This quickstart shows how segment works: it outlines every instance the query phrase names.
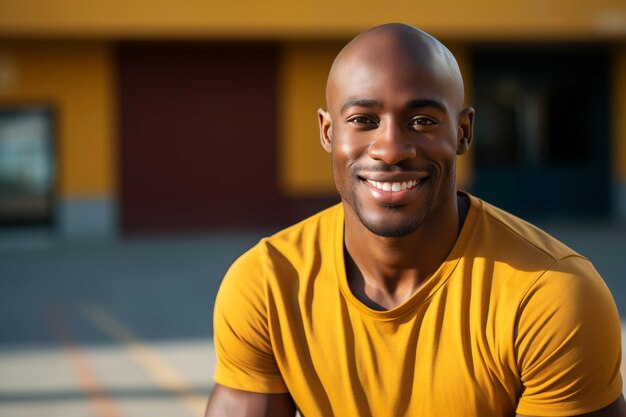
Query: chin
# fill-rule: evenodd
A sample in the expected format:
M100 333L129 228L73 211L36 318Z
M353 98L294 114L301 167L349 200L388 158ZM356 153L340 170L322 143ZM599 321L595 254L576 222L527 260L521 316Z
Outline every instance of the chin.
M397 238L409 235L416 231L424 222L424 216L417 216L412 219L408 219L401 221L391 221L394 216L394 212L395 208L391 207L384 208L389 211L389 216L383 216L386 218L368 218L358 205L355 210L357 216L362 224L372 233L380 237Z
M410 235L411 234L416 231L419 225L414 224L396 225L388 227L363 223L366 228L372 233L378 236L388 238L398 238Z

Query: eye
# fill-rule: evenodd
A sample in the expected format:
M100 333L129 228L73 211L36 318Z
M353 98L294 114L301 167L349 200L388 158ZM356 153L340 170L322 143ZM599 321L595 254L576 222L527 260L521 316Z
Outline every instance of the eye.
M435 119L428 117L423 116L419 116L411 120L410 125L413 126L430 126L435 125L438 123Z
M359 125L376 125L377 123L376 121L368 117L364 116L355 116L348 119L347 122L352 124Z

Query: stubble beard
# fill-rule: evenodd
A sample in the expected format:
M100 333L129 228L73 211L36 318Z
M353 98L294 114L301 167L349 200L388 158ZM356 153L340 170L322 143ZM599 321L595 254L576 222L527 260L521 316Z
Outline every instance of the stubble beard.
M369 231L377 236L389 238L398 238L412 234L424 223L432 209L433 203L433 196L431 192L427 200L427 204L419 210L411 220L407 222L398 224L379 224L374 220L369 219L366 215L361 203L357 196L355 191L360 180L358 179L352 179L352 188L350 194L350 199L344 199L352 208L362 225ZM401 206L384 206L383 208L391 214L395 210L400 210Z
M361 223L372 233L380 237L393 238L398 238L412 234L421 226L426 218L425 213L420 213L417 217L410 222L396 225L392 225L385 227L381 225L376 225L369 221L363 216L358 203L356 205L355 211ZM396 210L399 208L393 206L388 206L386 209L391 211Z
M428 218L431 213L435 210L454 193L456 189L455 174L453 170L449 185L443 195L438 198L435 187L430 187L428 196L424 205L417 210L414 217L410 221L399 224L379 224L374 220L368 218L365 213L362 204L356 194L356 190L361 180L354 176L351 177L351 189L349 194L350 199L343 198L353 210L357 216L361 224L369 231L377 236L389 238L398 238L410 235L420 228ZM385 208L391 215L394 210L400 210L402 206L386 206ZM426 181L437 181L438 178L431 176Z

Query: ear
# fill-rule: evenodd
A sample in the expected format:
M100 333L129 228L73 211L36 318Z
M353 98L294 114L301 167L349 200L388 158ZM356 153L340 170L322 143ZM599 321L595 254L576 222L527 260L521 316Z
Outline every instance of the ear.
M459 115L458 133L457 140L457 155L462 155L466 153L469 149L473 139L473 126L475 111L472 107L467 107L462 110Z
M329 153L331 152L332 130L332 122L330 114L327 110L321 108L317 110L319 126L321 144L325 151Z

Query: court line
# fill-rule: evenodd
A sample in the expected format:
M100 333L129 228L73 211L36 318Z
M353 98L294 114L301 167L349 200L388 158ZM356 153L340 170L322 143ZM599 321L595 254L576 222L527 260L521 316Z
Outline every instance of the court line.
M203 416L208 397L196 391L186 382L183 376L137 336L128 328L101 307L94 304L85 304L84 308L88 318L102 331L129 349L136 361L140 363L160 386L176 395L195 416Z
M87 359L80 347L76 342L73 334L67 322L60 311L51 307L46 309L46 319L52 331L57 339L62 343L63 349L67 355L71 364L72 368L78 379L80 387L85 393L91 404L99 416L104 417L121 417L122 415L112 400L106 393L95 374L90 367Z

